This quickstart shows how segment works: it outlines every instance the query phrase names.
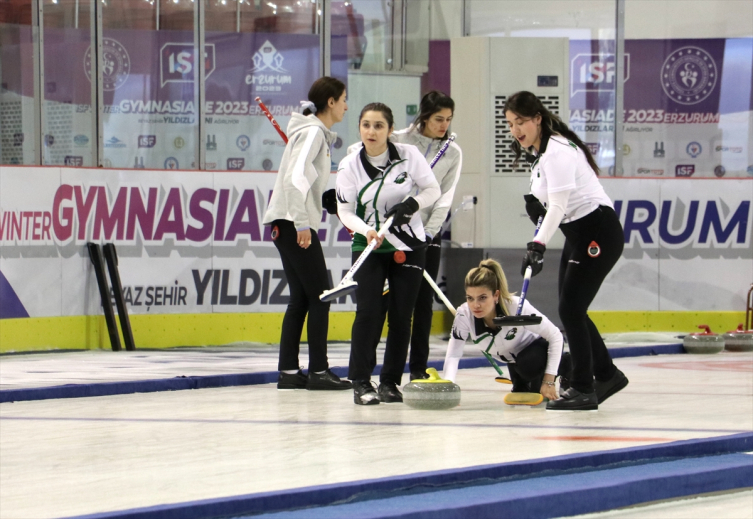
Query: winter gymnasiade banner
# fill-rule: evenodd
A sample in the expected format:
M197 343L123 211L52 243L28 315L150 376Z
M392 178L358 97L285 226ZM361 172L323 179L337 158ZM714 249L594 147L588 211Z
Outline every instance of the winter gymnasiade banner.
M120 275L131 313L283 312L290 292L268 228L260 224L276 177L272 172L205 172L16 167L0 167L0 314L1 318L88 315L101 312L95 277L85 248L86 242L113 242L118 249ZM602 179L625 228L625 250L622 258L609 276L591 309L596 310L669 310L740 311L753 274L753 248L751 244L753 185L752 179ZM350 266L350 238L336 217L323 215L319 234L332 281L336 283ZM332 310L354 310L351 297L334 302Z
M642 177L724 178L753 176L753 38L733 38L727 39L625 40L624 127L623 166L625 176ZM570 124L583 138L606 171L613 176L614 92L616 76L613 41L577 40L570 42Z

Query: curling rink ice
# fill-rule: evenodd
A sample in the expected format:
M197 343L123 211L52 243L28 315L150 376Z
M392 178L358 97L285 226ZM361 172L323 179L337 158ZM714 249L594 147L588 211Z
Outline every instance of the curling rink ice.
M461 406L445 411L418 411L401 404L354 406L352 392L278 391L274 383L203 389L0 403L0 519L24 519L85 516L107 517L106 513L225 498L339 484L587 453L705 439L753 432L753 353L723 353L715 355L651 355L614 359L630 380L628 387L602 404L597 412L547 412L543 404L534 408L506 406L502 400L511 387L496 383L491 366L460 370L457 382L462 389ZM276 347L167 350L163 351L50 353L0 356L0 390L68 384L94 384L106 381L155 379L221 373L269 372L276 370ZM753 519L753 477L748 488L674 499L579 517ZM347 345L331 348L330 365L347 366ZM270 517L341 517L334 513L308 513L266 513ZM443 344L436 341L431 359L443 359ZM187 512L163 517L192 517ZM468 346L465 355L478 356ZM347 516L364 517L355 511Z

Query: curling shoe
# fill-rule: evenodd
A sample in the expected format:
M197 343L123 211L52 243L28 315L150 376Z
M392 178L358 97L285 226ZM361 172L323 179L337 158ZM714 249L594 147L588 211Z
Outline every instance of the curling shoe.
M586 394L580 392L571 386L560 398L547 403L546 408L548 410L578 411L598 410L598 402L596 392Z
M629 381L625 375L617 368L614 374L608 381L603 382L596 380L594 383L594 388L599 404L603 403L608 398L623 389L628 385Z
M311 390L344 390L351 389L352 385L350 381L341 380L340 378L329 369L327 369L324 373L319 374L309 371L306 389Z
M300 369L296 374L287 374L283 372L279 373L277 385L277 390L286 390L305 389L307 385L307 378Z
M379 384L378 390L378 394L380 402L387 403L403 403L403 396L395 383L391 382L384 382Z
M380 402L378 395L370 380L354 380L352 384L354 392L354 403L358 405L378 405Z

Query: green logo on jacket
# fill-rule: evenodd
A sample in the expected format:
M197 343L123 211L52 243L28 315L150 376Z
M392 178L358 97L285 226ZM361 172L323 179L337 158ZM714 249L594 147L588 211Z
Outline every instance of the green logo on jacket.
M397 184L402 184L407 178L407 172L402 172L404 173L400 173L396 178L394 182Z

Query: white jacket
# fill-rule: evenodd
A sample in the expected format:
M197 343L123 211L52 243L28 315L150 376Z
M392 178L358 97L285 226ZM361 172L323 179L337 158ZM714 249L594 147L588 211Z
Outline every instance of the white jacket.
M372 229L378 231L386 219L385 215L396 205L411 195L417 201L419 209L431 206L440 197L440 188L428 164L415 146L389 142L389 164L382 169L376 168L369 163L362 147L344 158L340 163L336 182L338 206L338 215L345 226L355 232L352 251L361 251L366 247L366 233ZM416 210L409 223L388 231L382 244L376 252L408 251L424 247L426 238L420 214Z
M534 326L502 326L496 334L486 327L483 320L475 318L466 303L459 306L453 323L450 340L445 358L443 378L454 381L456 376L460 359L463 355L464 345L469 340L480 350L484 351L492 345L492 351L502 357L507 363L514 363L518 354L540 336L549 341L548 356L545 373L553 375L557 374L563 347L563 337L558 328L526 300L522 309L522 315L538 314L542 316L542 323ZM505 303L506 315L515 315L519 301L519 296L512 296L512 300Z
M446 219L452 203L456 186L462 170L462 150L454 141L436 164L432 170L441 190L441 194L438 200L430 207L422 208L420 212L425 232L432 237L436 236ZM426 159L427 163L431 162L436 154L446 141L423 136L412 123L408 128L396 131L389 137L392 142L397 142L416 146ZM359 142L348 147L348 153L359 150L363 144Z
M317 230L322 219L322 194L326 187L332 168L330 148L335 141L337 134L331 131L313 114L306 116L293 112L287 128L288 143L285 148L270 202L263 220L263 224L269 224L275 220L282 219L292 221L298 231L308 229Z

